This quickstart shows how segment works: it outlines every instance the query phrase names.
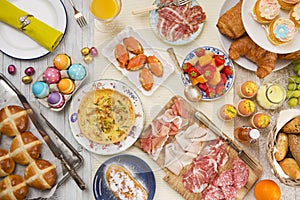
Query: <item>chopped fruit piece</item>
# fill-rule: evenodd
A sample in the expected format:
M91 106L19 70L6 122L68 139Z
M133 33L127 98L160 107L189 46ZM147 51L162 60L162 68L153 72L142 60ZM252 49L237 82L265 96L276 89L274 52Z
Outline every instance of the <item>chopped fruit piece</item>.
M205 54L205 50L202 48L198 48L200 49L197 49L195 53L196 53L196 56L200 57L204 55Z
M191 63L187 62L188 63L184 63L183 67L182 65L182 70L186 73L190 72L189 71L193 66Z
M227 65L227 66L224 67L221 72L227 75L227 76L231 76L233 72L232 68L231 67Z
M226 76L224 73L219 74L221 75L221 80L223 84L226 84L227 81Z
M225 89L225 88L224 84L220 83L222 84L218 84L216 88L216 94L220 96L224 94L226 90Z
M214 72L216 71L216 67L212 65L209 65L205 67L204 71L203 75L204 73L204 78L208 80L212 80L214 76Z
M207 97L212 98L214 98L216 94L216 90L213 88L209 87L206 91L206 93Z
M207 84L205 83L202 83L198 84L198 86L202 91L206 91L208 88Z
M225 63L224 56L225 55L215 55L214 58L216 66L219 66L224 64Z
M195 78L199 76L200 75L199 71L195 68L193 67L194 68L190 68L190 70L188 72L189 77L191 78L191 77Z

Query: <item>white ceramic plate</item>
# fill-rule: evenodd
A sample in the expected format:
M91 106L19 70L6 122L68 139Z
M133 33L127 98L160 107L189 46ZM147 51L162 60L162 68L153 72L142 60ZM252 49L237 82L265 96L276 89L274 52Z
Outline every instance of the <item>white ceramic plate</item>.
M33 59L41 57L49 53L49 51L41 46L26 35L19 31L1 22L0 23L0 50L7 55L15 58L22 59ZM65 8L63 4L60 0L11 0L9 1L19 8L32 14L37 18L63 33L64 34L66 30L67 26L67 14Z
M76 93L73 97L70 106L70 110L68 119L73 135L79 144L80 144L89 151L97 154L104 155L110 155L118 153L124 151L134 144L140 135L143 130L145 118L141 101L137 94L128 86L125 83L115 80L102 79L104 80L98 80L87 85L80 89ZM133 104L136 116L135 122L130 132L126 138L122 141L118 143L114 144L109 144L107 145L96 143L88 139L81 133L80 128L77 121L78 117L78 110L82 99L87 92L97 89L105 89L107 88L118 91L120 93L130 98Z
M298 50L300 50L300 32L297 33L292 41L286 44L282 45L274 45L269 41L267 37L267 33L265 29L261 24L254 20L253 16L252 15L252 9L256 1L257 0L246 0L248 1L243 1L242 8L242 18L244 25L245 28L248 34L254 42L263 48L269 51L282 54L294 52ZM280 17L284 17L288 18L289 16L289 12L281 9L279 16Z
M150 12L150 24L152 28L152 29L158 38L159 38L163 41L169 44L174 45L184 45L189 43L193 41L199 36L202 31L204 23L200 23L199 26L198 30L195 32L189 37L184 39L180 39L175 41L171 41L166 39L162 37L158 31L157 26L158 18L158 14L157 10L154 10ZM197 1L196 0L192 0L192 5L199 5ZM160 3L160 0L155 0L153 4L157 4Z
M117 69L122 72L122 74L130 80L145 96L149 96L173 73L174 69L173 66L167 62L164 58L144 40L148 38L143 39L144 37L130 27L128 26L117 35L108 43L105 46L102 50L102 53L116 68ZM143 47L145 56L155 55L161 62L163 64L164 72L162 77L157 77L153 75L154 83L153 87L148 91L144 90L141 86L141 84L139 80L139 74L140 70L136 71L129 71L124 68L120 68L118 63L115 57L114 52L115 46L120 43L122 43L123 39L130 36L132 36L140 42ZM131 54L130 58L133 56Z
M251 71L256 71L257 67L257 65L246 58L244 57L240 57L240 58L234 61L242 67ZM233 40L230 39L219 32L220 33L218 33L221 44L223 48L226 52L228 55L229 51L229 48ZM239 2L239 0L232 0L230 1L225 1L222 6L220 12L219 17ZM272 71L276 71L283 68L287 66L291 61L285 60L277 60L277 62L274 70ZM256 30L255 27L254 30Z

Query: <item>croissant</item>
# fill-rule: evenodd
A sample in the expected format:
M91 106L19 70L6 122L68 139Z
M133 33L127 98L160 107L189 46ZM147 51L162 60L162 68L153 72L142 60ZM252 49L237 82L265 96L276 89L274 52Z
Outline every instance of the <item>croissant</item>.
M28 187L21 176L17 175L9 175L1 181L0 182L0 199L3 200L20 200L25 199L25 198L28 193Z
M27 129L28 125L28 119L26 111L21 107L19 106L14 105L10 105L5 107L0 110L0 132L8 136L14 136L23 132Z
M15 167L15 163L13 159L9 156L9 152L8 151L4 149L0 149L0 177L2 177L6 176L10 174L14 171Z
M25 182L30 186L41 190L46 190L52 188L56 181L56 175L55 166L48 161L40 159L33 162L32 162L25 168L24 173Z
M257 64L257 67L256 74L259 78L263 78L265 77L272 72L275 67L277 58L277 54L275 53L270 52L262 48L252 41L250 37L248 36L243 36L243 37L236 40L232 42L230 47L229 50L229 57L233 60L235 60L242 56L246 57L253 62Z
M278 59L291 60L299 60L300 58L300 50L298 50L298 51L290 53L284 54L278 54Z
M232 39L236 39L240 37L246 33L242 20L241 10L243 0L240 0L237 4L227 11L222 15L220 17L218 20L217 26L220 32L228 37Z
M35 159L39 158L41 150L41 141L30 132L25 132L20 135L17 135L12 141L10 147L10 154L14 161L20 164L24 165L28 164Z

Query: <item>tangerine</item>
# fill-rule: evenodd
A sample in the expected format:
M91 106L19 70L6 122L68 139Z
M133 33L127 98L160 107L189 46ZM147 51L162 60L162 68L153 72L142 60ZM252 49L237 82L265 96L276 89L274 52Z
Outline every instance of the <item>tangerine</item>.
M280 188L277 183L276 183L272 180L265 179L267 180L262 180L257 183L254 188L254 195L256 199L257 200L280 200L281 195L281 191Z

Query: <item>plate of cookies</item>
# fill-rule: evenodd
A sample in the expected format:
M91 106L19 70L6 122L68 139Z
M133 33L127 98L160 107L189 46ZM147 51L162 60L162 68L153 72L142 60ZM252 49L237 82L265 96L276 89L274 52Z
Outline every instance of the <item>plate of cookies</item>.
M271 52L283 54L294 52L300 50L300 45L299 47L300 39L300 34L297 28L300 24L299 23L299 14L300 4L293 3L290 7L283 6L276 0L248 0L242 2L242 18L246 31L253 41L260 46L265 49ZM286 2L290 2L287 0L283 1Z
M102 155L110 155L122 152L134 144L134 143L139 137L143 129L145 117L143 110L142 104L139 97L132 88L120 81L109 79L102 79L90 83L86 85L77 92L73 98L70 106L69 117L69 122L74 138L85 148L94 153Z

